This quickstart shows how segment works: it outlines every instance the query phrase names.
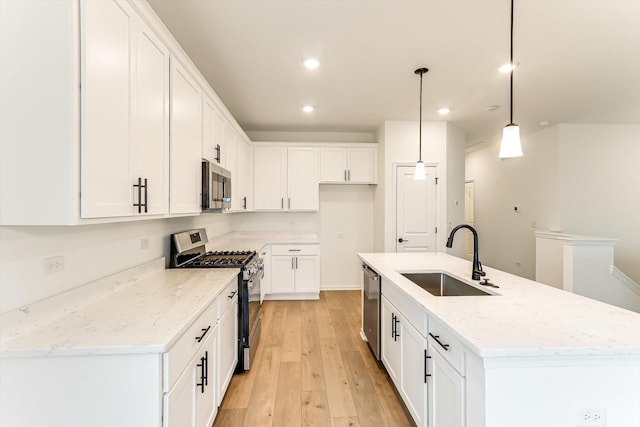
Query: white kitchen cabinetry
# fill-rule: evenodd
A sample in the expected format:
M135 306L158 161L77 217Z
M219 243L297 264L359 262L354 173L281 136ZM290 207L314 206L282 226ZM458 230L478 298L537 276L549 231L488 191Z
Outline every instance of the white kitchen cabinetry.
M434 346L439 346L430 342L428 348L428 353L430 357L428 365L428 371L430 375L428 379L429 390L428 391L429 425L440 427L460 427L464 426L465 412L464 400L465 396L464 379L440 353Z
M230 382L238 361L239 354L238 353L238 291L237 280L228 285L218 298L218 310L219 314L218 325L219 337L218 342L217 387L217 399L216 406L219 406Z
M171 130L170 171L171 182L170 187L170 212L186 214L191 213L199 213L201 209L201 179L202 135L201 90L187 71L179 62L172 60L171 65Z
M236 205L234 210L241 211L252 211L254 206L253 195L254 161L253 148L239 135L237 135L237 164L236 169L237 181L237 189L232 189L232 204L234 200Z
M137 214L162 214L167 212L168 203L169 97L169 53L167 48L146 25L128 2L111 0L100 2L83 2L81 10L84 39L81 55L82 74L82 155L81 164L82 218L126 216ZM109 67L105 66L104 50L109 50Z
M255 146L254 151L254 210L284 211L317 211L319 207L319 192L316 168L316 149L311 147Z
M425 412L427 391L426 376L426 340L385 296L382 297L381 317L382 361L413 418L418 426L426 426Z
M271 245L271 279L270 294L265 297L268 299L317 299L319 295L320 273L319 245L315 244L308 245Z
M203 96L202 111L202 158L224 167L224 163L223 156L225 148L224 139L224 128L225 124L224 119L216 107L214 102L208 96Z
M377 182L377 147L322 147L320 150L320 183L374 184Z

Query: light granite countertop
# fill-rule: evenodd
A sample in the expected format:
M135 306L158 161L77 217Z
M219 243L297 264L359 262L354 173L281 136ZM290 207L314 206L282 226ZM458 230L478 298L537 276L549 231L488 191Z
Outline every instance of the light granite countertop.
M486 288L470 280L471 272L471 262L445 254L407 253L360 253L360 258L377 272L422 306L430 316L434 316L447 324L470 350L483 357L595 356L628 356L640 365L640 314L526 279L485 266L486 277L500 289ZM463 296L437 297L432 295L400 274L400 272L443 271L496 295L490 296Z
M203 312L231 280L236 280L239 269L161 269L137 279L131 279L132 283L84 304L79 304L49 321L33 322L32 327L19 329L17 333L3 341L0 353L1 358L18 357L66 356L98 354L160 353L168 350L193 321Z
M220 237L214 238L206 245L208 250L212 251L219 250L251 250L260 251L265 245L272 244L319 244L319 239L316 233L280 233L258 232L233 232Z

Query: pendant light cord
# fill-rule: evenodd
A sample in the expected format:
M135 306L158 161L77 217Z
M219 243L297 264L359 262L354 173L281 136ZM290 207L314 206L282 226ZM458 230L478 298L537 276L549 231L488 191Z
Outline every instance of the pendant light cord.
M513 56L513 36L514 14L514 0L511 0L511 19L510 26L511 24L510 31L510 70L511 68L510 75L510 124L513 124L513 73L514 69Z
M421 161L421 147L422 115L422 102L423 82L423 73L420 73L420 105L419 126L419 161Z

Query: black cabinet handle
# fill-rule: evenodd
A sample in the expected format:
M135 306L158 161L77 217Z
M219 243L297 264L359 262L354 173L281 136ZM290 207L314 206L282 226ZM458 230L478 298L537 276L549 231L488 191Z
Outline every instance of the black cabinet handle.
M350 181L350 170L347 170L347 181Z
M208 351L206 351L204 356L200 358L200 363L196 365L201 369L200 378L200 382L196 384L196 387L200 387L200 392L203 393L205 392L205 388L208 384Z
M427 377L430 377L431 375L427 373L427 359L430 359L431 357L427 355L427 349L425 349L424 352L424 382L426 385L427 381Z
M246 210L247 208L247 197L245 197L247 196L243 197L243 209Z
M395 314L392 313L391 322L391 337L394 338L395 338Z
M228 299L232 299L238 291L233 291L229 296L228 294Z
M394 341L397 341L397 337L401 336L400 335L398 332L397 328L397 324L400 323L400 322L397 315L394 319L395 327L395 332Z
M142 213L142 209L144 206L144 212L147 213L148 211L148 190L147 192L148 185L148 181L146 177L144 180L144 185L142 182L142 178L138 176L138 182L132 186L137 188L138 196L138 203L134 203L133 206L138 208L138 213ZM142 201L142 191L144 188L144 204Z
M198 337L195 337L195 338L199 344L202 340L209 331L211 327L209 325L205 330L203 327L202 331L202 335Z
M444 344L439 340L440 336L434 335L431 333L428 334L446 351L450 350L449 349L449 344Z
M221 148L219 144L217 144L215 148L216 154L215 160L216 160L219 165L221 162L221 157L220 152L221 154Z

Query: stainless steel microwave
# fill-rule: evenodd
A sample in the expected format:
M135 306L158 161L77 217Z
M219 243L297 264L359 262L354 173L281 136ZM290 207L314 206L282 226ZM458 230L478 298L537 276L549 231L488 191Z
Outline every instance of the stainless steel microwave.
M231 207L231 173L218 165L206 160L202 160L202 210L205 212L221 212Z

